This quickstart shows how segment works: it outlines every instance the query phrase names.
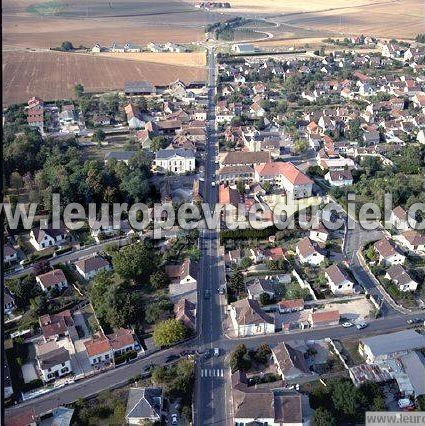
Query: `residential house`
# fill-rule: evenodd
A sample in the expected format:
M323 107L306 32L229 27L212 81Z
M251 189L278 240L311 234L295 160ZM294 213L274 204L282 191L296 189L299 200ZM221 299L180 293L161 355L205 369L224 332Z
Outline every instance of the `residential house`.
M321 310L314 312L310 313L309 318L309 322L313 328L331 326L335 326L339 324L340 319L340 315L338 310Z
M151 84L150 82L144 81L133 81L131 82L125 82L124 89L125 94L128 95L151 95L156 94L156 87Z
M397 285L398 289L402 292L408 292L408 291L412 292L416 291L417 287L418 287L418 283L414 280L411 277L407 272L401 264L391 265L387 271L385 277L390 280Z
M35 345L37 365L43 382L48 382L72 373L72 369L68 350L60 346L54 341L49 341Z
M329 237L329 231L321 224L315 229L311 229L310 232L309 236L310 240L315 241L319 243L326 243Z
M122 355L130 351L136 351L141 348L133 333L131 329L120 328L114 331L114 333L106 335L113 353L114 357Z
M4 306L3 310L5 314L10 313L16 308L16 304L14 298L11 293L6 286L5 288L4 286L3 306Z
M103 334L99 332L94 335L90 340L84 341L84 344L87 355L92 366L109 365L113 362L113 350L110 343L108 338Z
M139 129L144 127L145 126L145 122L143 119L142 115L138 106L134 105L131 103L127 104L124 109L126 114L128 125L130 129Z
M412 228L416 227L417 223L416 219L413 216L400 206L398 206L393 209L391 214L390 221L394 228L401 231L406 231Z
M236 44L232 46L232 51L236 53L241 54L251 53L255 52L255 49L253 45L251 44Z
M77 271L85 280L89 280L96 276L99 272L104 271L108 271L112 269L108 261L101 257L102 256L94 255L89 257L75 261L74 264Z
M263 312L257 300L249 299L242 299L229 305L230 316L232 323L235 335L241 337L255 335L273 334L275 331L275 325L274 318Z
M4 420L5 426L37 426L37 420L38 420L33 407L26 407L21 408L15 413L11 416L7 416Z
M349 186L353 184L353 178L350 170L343 170L341 171L330 171L325 175L325 179L328 181L331 186L335 186L339 187L344 186Z
M122 162L121 161L128 165L130 160L137 154L137 151L110 151L105 153L104 160L105 164L109 162L107 161L114 160L118 162Z
M383 264L388 266L398 264L403 264L406 258L388 239L384 238L376 242L374 245L375 252L378 254L379 263L383 263Z
M60 291L68 287L68 283L64 273L61 269L55 269L55 270L36 276L36 281L44 292L52 291L50 290L54 289Z
M43 250L48 247L58 246L66 242L67 234L66 230L60 226L60 229L54 229L49 223L46 229L42 229L39 227L33 228L30 233L30 242L37 251Z
M68 337L66 336L74 337L78 335L76 331L74 322L70 310L66 310L53 314L46 314L40 317L39 322L40 326L45 342L53 340L56 341L63 337Z
M345 273L341 269L338 265L332 265L325 269L325 276L328 280L328 284L332 293L336 295L341 295L352 294L354 291L354 285L352 281L346 277Z
M392 333L363 338L360 339L359 346L359 352L366 360L368 364L385 361L392 357L399 357L407 354L411 351L423 349L425 346L425 336L412 329L405 330Z
M190 329L195 330L196 325L196 321L195 317L196 313L196 308L194 303L185 298L180 298L174 305L174 310L175 318L180 321L184 324L186 328Z
M304 310L304 300L302 299L289 299L287 300L283 300L279 302L278 303L278 310L280 314L282 314L300 311Z
M165 271L170 278L171 282L174 284L194 284L196 287L197 281L196 276L197 276L195 267L195 263L189 259L187 259L180 265L168 265L165 267Z
M140 425L146 422L153 423L160 422L162 417L163 405L164 400L163 395L162 388L147 387L149 388L134 387L129 389L129 393L125 417L126 420L129 425Z
M309 197L312 195L312 190L313 184L312 180L299 170L291 162L269 162L260 164L254 167L255 171L255 178L261 185L267 182L277 186L292 194L296 200L297 199Z
M195 171L195 156L193 150L177 149L161 149L155 153L155 158L153 166L156 171L163 172L169 172L179 174L183 174Z
M296 247L296 252L299 257L301 263L305 264L305 263L309 264L313 266L317 266L321 264L325 260L325 256L317 249L316 244L311 241L309 237L305 237L299 241Z
M274 281L272 280L256 278L247 286L248 298L259 301L262 294L266 294L272 299L274 299L276 291L276 286Z
M400 243L408 249L413 252L425 252L425 235L418 232L414 230L408 230L399 235L399 239Z
M246 183L251 183L254 179L254 169L250 166L245 165L243 166L225 166L221 168L217 171L218 178L220 182L227 184L234 184L239 181Z
M254 165L259 165L263 163L269 163L271 158L269 152L241 152L231 151L233 152L228 152L221 158L220 163L220 167L229 166L247 166L254 167Z
M278 372L284 381L289 381L311 375L310 371L307 366L303 352L295 349L288 344L284 342L280 343L272 349L272 356Z
M100 114L95 114L93 117L93 122L94 126L103 126L110 125L111 123L111 117L106 115Z
M18 259L18 253L10 243L6 243L3 247L3 259L5 264L9 264L17 261Z

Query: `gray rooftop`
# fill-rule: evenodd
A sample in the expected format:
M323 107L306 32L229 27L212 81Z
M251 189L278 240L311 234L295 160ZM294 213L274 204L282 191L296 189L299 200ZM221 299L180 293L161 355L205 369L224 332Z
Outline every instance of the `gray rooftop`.
M130 388L126 412L126 418L156 419L160 419L161 415L161 408L162 388Z
M425 337L413 330L403 330L395 333L385 334L361 339L361 342L369 347L373 355L376 356L388 354L403 351L413 350L421 348L425 348Z
M192 150L180 149L162 149L156 152L156 159L169 159L175 156L178 156L186 158L191 158L195 156L193 151Z
M134 81L132 82L125 82L124 91L127 93L154 93L156 92L156 88L150 82L144 81Z
M137 151L113 151L111 152L107 152L105 155L105 161L115 159L118 161L127 161L131 159L132 157L136 155Z

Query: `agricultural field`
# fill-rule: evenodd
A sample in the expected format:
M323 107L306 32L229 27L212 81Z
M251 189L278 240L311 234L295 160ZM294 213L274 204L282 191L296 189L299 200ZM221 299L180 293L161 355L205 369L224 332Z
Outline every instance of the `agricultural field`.
M117 58L136 61L141 61L162 64L169 65L201 67L206 66L206 54L202 51L197 52L183 53L162 52L160 53L147 52L135 53L116 53L106 52L95 55L98 56L112 58Z
M26 102L29 97L38 96L46 100L64 99L73 97L75 84L82 83L87 92L100 92L110 90L122 90L125 81L146 80L158 85L167 84L177 79L188 81L205 79L205 68L199 67L168 65L150 62L142 62L133 60L117 59L81 54L54 52L6 51L3 55L3 106L13 103Z

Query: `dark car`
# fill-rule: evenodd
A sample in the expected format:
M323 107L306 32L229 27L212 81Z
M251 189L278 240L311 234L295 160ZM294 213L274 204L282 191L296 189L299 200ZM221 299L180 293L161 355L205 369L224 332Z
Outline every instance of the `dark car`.
M146 366L143 371L146 372L150 372L157 366L154 364L150 364Z
M210 290L205 290L204 294L204 298L207 299L211 298L210 297Z
M171 355L167 357L165 363L168 363L176 360L180 358L179 355Z

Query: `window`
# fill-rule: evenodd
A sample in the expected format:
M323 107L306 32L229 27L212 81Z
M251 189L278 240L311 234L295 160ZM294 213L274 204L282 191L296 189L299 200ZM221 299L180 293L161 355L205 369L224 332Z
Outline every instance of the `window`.
M105 357L105 359L109 359L109 354L106 354Z

